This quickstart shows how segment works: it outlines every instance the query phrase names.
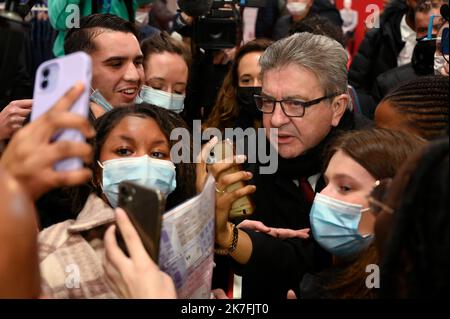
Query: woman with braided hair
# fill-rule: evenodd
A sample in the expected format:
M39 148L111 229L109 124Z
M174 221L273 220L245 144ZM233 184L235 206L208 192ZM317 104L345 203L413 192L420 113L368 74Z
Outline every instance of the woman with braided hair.
M448 134L449 89L448 77L438 75L422 77L403 83L389 93L379 104L375 112L375 123L379 127L404 131L417 135L428 140L432 140Z

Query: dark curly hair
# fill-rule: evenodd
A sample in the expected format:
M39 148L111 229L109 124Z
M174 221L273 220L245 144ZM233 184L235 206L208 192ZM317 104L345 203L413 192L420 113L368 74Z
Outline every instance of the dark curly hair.
M94 39L99 35L109 30L118 32L131 33L139 40L139 34L134 24L115 15L109 14L94 14L80 18L80 27L69 29L64 42L64 47L65 55L79 51L87 52L88 54L94 52L96 48Z

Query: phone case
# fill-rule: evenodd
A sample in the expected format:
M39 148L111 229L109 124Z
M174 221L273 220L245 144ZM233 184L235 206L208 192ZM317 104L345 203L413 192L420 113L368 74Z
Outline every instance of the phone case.
M159 245L162 221L162 214L164 210L165 202L164 198L159 190L150 188L131 182L126 181L119 184L119 195L118 206L124 209L138 233L147 252L156 263L158 263L159 253ZM119 246L127 253L126 245L119 234Z
M36 78L33 97L33 105L31 115L31 121L36 119L48 111L75 83L80 82L84 83L84 91L80 97L71 108L71 111L87 118L89 111L89 100L92 71L92 64L90 56L83 52L77 52L66 56L47 61L40 65L36 73ZM62 140L80 142L86 139L78 130L71 129L67 129L56 133L53 137L51 141ZM78 158L68 158L55 164L55 170L62 171L76 170L83 166L83 161Z
M248 216L252 214L254 210L254 206L249 196L245 196L236 200L232 205L229 215L231 219ZM210 161L213 162L219 161L232 156L235 155L233 144L229 140L225 140L222 142L217 144L214 148L211 155ZM232 192L236 190L245 186L244 182L239 182L229 185L226 189L227 192ZM234 164L231 168L224 172L225 174L229 174L237 172L241 170L240 166L238 164Z

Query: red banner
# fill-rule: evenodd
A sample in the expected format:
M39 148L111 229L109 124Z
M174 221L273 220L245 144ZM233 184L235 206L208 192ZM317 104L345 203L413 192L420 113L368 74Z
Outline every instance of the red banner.
M359 45L364 37L366 30L367 30L366 23L370 25L375 21L376 16L382 12L383 8L383 0L352 0L352 9L357 11L359 14L358 25L355 31L355 42L353 46L352 55L358 50ZM343 0L335 0L336 6L339 10L343 8Z

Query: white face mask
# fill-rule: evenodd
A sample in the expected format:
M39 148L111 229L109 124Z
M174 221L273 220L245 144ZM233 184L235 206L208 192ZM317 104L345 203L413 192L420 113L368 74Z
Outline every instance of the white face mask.
M180 94L174 94L159 90L154 89L151 87L143 85L141 89L140 93L136 99L135 103L141 103L143 102L154 105L173 111L177 113L181 113L184 108L184 102L185 96Z
M446 75L444 69L446 64L448 64L443 55L441 54L436 54L434 57L434 69L435 75ZM446 58L449 59L449 57L447 54Z
M305 13L307 9L307 4L302 2L295 2L291 3L288 3L287 5L287 9L291 15L301 15Z
M135 20L139 22L140 23L144 24L148 24L149 20L149 13L147 12L137 11L136 13Z

